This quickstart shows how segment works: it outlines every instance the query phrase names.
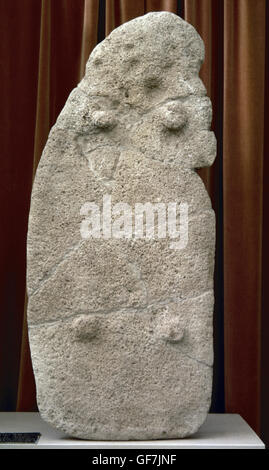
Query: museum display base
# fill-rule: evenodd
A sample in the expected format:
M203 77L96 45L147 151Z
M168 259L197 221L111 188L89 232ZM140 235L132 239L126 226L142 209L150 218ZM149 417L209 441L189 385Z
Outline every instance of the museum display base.
M41 435L36 443L25 443L5 442L0 443L0 449L77 449L265 449L264 444L244 420L238 414L209 414L205 423L195 435L185 439L158 440L146 441L89 441L70 438L54 429L41 419L39 413L29 412L2 412L0 415L0 433L4 433L8 434L13 433L40 433Z

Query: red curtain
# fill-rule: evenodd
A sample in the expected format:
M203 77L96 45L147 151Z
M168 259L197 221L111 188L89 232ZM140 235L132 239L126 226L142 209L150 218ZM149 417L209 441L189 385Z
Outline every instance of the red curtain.
M86 61L93 47L116 27L126 21L150 11L167 10L178 14L194 25L205 42L206 56L201 75L213 104L213 118L212 127L218 139L218 156L213 167L199 171L210 193L217 218L217 248L215 278L216 299L214 325L215 335L215 360L212 411L239 413L268 443L269 439L269 407L267 400L269 390L268 369L269 320L267 312L269 307L267 282L268 278L268 188L268 134L265 127L268 99L268 2L264 0L139 0L132 2L125 0L14 0L10 2L0 0L1 91L2 95L0 168L2 261L0 267L0 410L32 411L36 409L34 380L32 371L27 334L25 285L27 224L32 180L49 132L71 91L83 75Z

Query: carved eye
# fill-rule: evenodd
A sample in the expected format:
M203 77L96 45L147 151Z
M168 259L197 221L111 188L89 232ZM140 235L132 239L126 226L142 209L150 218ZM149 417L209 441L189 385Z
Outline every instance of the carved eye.
M168 129L173 130L178 130L182 128L183 128L187 121L187 113L184 107L181 103L177 102L172 102L168 104L167 104L161 108L160 113L161 120L163 125Z
M149 89L152 89L157 88L161 85L161 81L160 77L157 76L153 74L152 75L148 75L144 80L144 86Z
M162 78L162 74L159 68L150 66L145 70L143 83L146 88L150 90L151 89L157 88L161 86Z
M112 112L108 111L101 111L97 110L99 111L94 111L92 114L92 120L95 127L103 129L112 129L116 124L116 120Z

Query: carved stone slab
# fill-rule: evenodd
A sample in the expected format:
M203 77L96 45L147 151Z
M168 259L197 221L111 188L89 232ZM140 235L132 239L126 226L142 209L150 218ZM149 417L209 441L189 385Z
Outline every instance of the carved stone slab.
M215 217L208 194L195 168L211 165L215 158L216 146L215 135L210 131L211 117L211 104L198 74L204 55L203 42L193 27L172 13L156 12L137 18L117 28L95 48L88 60L85 77L71 93L50 134L39 164L33 188L29 221L27 286L29 295L28 320L31 353L37 388L37 400L42 417L52 425L70 435L86 439L109 440L178 438L193 434L204 421L210 405L213 355L212 339L213 283L215 239Z

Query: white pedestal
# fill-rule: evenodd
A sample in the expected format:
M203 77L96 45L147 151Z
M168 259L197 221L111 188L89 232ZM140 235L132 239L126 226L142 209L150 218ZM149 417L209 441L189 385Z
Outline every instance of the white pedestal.
M37 444L31 444L5 443L0 444L0 449L24 449L28 448L41 449L259 449L265 449L264 444L243 419L238 414L209 414L205 423L195 435L185 439L158 440L148 441L87 441L70 438L54 429L40 418L39 413L21 412L5 412L0 414L0 432L12 432L16 433L23 432L40 432L41 436Z

